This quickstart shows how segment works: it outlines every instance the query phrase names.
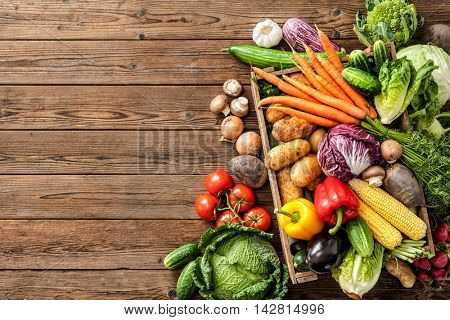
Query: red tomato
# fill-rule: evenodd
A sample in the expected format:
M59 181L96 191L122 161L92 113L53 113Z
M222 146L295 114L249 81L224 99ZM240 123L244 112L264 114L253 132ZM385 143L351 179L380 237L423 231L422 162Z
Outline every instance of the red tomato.
M195 204L195 209L198 215L204 220L208 221L212 221L216 220L216 208L218 207L219 203L219 199L209 194L203 194L205 195L201 195L196 199Z
M242 184L238 184L232 188L228 194L230 207L231 206L236 212L241 213L246 212L252 208L255 202L255 196L254 191L250 188Z
M261 207L254 207L243 215L244 226L264 231L266 231L269 229L271 222L271 218L269 212L265 209Z
M223 226L221 225L236 224L241 224L241 222L239 218L235 216L235 215L231 210L227 210L223 212L222 212L217 219L216 223L216 227Z
M210 173L206 178L205 182L207 191L212 195L216 196L221 192L231 189L233 186L233 180L229 174L223 170L215 170Z

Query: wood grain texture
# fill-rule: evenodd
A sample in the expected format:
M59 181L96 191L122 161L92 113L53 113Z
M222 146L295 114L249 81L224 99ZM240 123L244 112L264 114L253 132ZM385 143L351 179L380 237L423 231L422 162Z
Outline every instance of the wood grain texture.
M159 220L66 220L62 221L54 220L3 220L0 225L0 256L0 269L116 269L120 268L131 269L164 269L162 261L169 252L181 245L190 242L197 242L202 233L214 225L203 221ZM276 236L273 245L279 250L278 240Z
M28 85L33 84L69 84L136 85L221 85L226 79L235 78L246 84L250 83L250 67L237 61L232 55L219 51L225 47L239 42L226 40L209 41L205 40L190 40L168 41L157 40L153 41L2 41L0 49L0 84ZM349 49L362 47L357 40L345 40L345 47Z
M0 219L178 219L182 220L199 219L194 209L194 201L198 195L205 193L204 177L163 175L153 176L135 175L6 175L1 177L2 185L0 196ZM257 190L257 203L273 213L273 206L268 183L264 188Z
M220 141L221 136L219 130L170 130L148 131L136 130L134 131L3 131L0 135L0 174L131 174L178 174L205 175L214 169L226 167L226 163L237 154L233 144Z
M179 271L157 270L114 270L94 271L90 270L62 271L55 270L33 271L28 270L14 271L0 271L0 299L137 299L141 300L156 299L173 299L175 295L175 286ZM394 278L384 273L375 288L366 295L364 299L450 299L447 291L426 291L422 285L418 284L412 289L401 288ZM338 299L349 300L339 288L336 282L329 276L321 276L319 282L306 283L299 286L290 286L286 299L298 300L321 299Z
M0 39L107 39L111 40L126 39L250 39L252 30L255 24L265 18L271 18L282 25L288 18L299 16L310 24L316 23L324 31L336 38L355 38L352 28L357 10L364 9L364 1L326 0L317 0L313 2L301 1L274 1L270 0L250 1L240 0L236 1L188 0L165 1L129 0L105 0L100 7L97 1L92 0L82 1L73 0L67 1L50 0L42 2L38 1L17 0L12 2L5 1L0 4ZM433 0L429 1L414 1L420 14L426 15L429 24L448 22L449 8L444 1Z
M209 103L214 96L222 93L222 86L80 86L0 86L0 129L129 129L134 130L138 128L143 130L178 129L215 129L219 130L223 115L215 115L210 112ZM249 115L244 118L246 129L258 129L255 112L251 111ZM251 105L249 110L253 110L250 89L247 85L244 93L249 99Z

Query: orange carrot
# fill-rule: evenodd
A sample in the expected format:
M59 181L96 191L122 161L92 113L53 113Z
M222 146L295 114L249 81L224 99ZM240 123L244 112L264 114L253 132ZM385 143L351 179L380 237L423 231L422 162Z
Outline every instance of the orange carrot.
M291 61L300 69L301 69L304 74L307 78L317 90L325 94L331 94L315 79L315 74L312 68L304 58L299 55L296 51L292 49L293 55L300 65L298 65L292 58Z
M314 51L307 45L303 44L304 47L309 59L311 64L316 72L318 76L322 77L323 79L335 88L335 90L330 90L329 86L325 86L319 79L318 81L332 93L335 97L353 104L353 102L345 93L333 79L326 71L322 66L317 59Z
M347 102L328 95L325 95L320 92L297 81L284 75L283 74L283 79L287 82L299 89L305 93L313 97L323 104L328 105L334 108L342 111L356 118L360 119L364 119L366 113L354 105Z
M259 68L255 67L253 67L253 71L257 74L262 78L272 84L276 86L282 91L292 96L293 96L307 100L313 102L318 102L316 99L306 94L300 90L289 84L285 82L276 76L268 73Z
M320 30L316 27L321 42L325 52L327 55L330 62L331 62L341 73L344 68L344 67L339 57L334 49L332 44L327 35Z
M369 109L370 105L366 99L354 89L349 85L347 83L342 77L340 72L331 64L331 62L317 55L318 60L324 68L330 75L339 85L347 94L353 101L357 106L367 114L369 113Z
M377 113L374 107L372 106L370 106L369 111L369 117L372 119L376 119L377 117Z
M304 74L300 73L295 73L290 75L291 78L296 80L308 86L313 87L313 86L309 80L308 80Z
M285 107L270 107L275 110L281 111L291 116L298 117L296 118L302 119L310 123L325 127L334 127L338 125L338 123L334 121L320 117L316 116L293 109Z
M317 116L321 117L341 123L348 123L359 124L358 120L341 111L325 105L311 102L301 99L289 96L272 96L264 99L259 102L259 107L266 104L283 104Z
M328 82L325 79L318 75L316 75L316 78L318 81L320 83L329 91L333 93L335 97L341 100L345 101L350 104L356 107L356 106L354 103L345 93L340 87L338 88L342 91L337 91L335 87L334 87Z

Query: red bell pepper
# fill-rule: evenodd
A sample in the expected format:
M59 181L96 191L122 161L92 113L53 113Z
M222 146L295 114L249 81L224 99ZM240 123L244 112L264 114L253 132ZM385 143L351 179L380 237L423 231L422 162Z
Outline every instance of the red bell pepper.
M342 224L349 220L357 217L358 213L358 202L356 197L351 188L335 177L327 177L324 182L318 185L315 191L314 198L314 202L318 218L330 225L335 226L329 230L330 234L335 234L339 229Z

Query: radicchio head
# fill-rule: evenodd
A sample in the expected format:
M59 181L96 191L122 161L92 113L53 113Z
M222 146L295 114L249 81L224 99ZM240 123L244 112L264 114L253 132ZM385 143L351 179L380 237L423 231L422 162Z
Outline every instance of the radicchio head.
M317 155L320 166L326 175L335 177L345 182L349 181L353 176L357 176L370 166L381 162L380 145L373 136L354 124L343 124L330 129L326 135L321 140L319 144Z

